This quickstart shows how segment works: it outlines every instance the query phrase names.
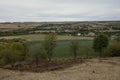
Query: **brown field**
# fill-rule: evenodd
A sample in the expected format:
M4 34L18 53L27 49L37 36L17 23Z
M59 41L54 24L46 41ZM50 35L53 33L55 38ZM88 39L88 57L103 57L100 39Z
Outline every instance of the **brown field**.
M31 28L42 25L40 24L30 24L20 23L22 24L18 23L20 24L0 24L0 28L7 28L5 29L10 28L16 29L23 28Z
M18 28L18 26L14 24L0 24L0 28Z
M102 60L98 59L92 59L88 60L83 63L75 64L74 66L58 70L44 72L40 73L26 72L13 71L9 70L0 69L0 80L120 80L120 57L116 58L112 58L100 59Z

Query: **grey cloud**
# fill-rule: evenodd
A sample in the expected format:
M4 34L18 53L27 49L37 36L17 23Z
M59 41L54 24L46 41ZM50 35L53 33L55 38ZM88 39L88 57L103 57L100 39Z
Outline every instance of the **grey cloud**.
M79 20L77 21L88 20L120 20L120 4L119 6L120 0L0 0L0 20L1 22L6 21L40 21L65 21L73 20L74 21Z

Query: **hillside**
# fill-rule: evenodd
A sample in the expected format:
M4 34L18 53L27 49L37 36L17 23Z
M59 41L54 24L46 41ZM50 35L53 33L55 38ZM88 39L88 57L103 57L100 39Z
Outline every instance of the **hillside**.
M40 73L23 72L16 71L12 71L8 70L0 69L0 80L120 80L120 59L119 57L117 58L109 58L100 60L98 59L93 59L89 60L84 63L80 63L73 66L65 69L52 71Z

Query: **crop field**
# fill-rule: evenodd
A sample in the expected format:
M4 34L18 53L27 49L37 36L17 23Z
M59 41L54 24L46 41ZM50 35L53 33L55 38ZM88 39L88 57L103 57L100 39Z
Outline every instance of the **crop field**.
M69 48L70 40L76 39L80 40L79 45L79 50L78 55L84 54L85 52L85 47L90 47L90 48L93 53L92 46L92 41L93 37L83 37L75 36L71 36L65 35L67 36L63 35L65 36L61 35L58 35L57 38L57 43L56 47L54 51L54 55L52 56L57 57L68 57L72 56L72 53L71 53ZM37 51L41 48L41 44L44 39L45 35L37 34L33 35L26 35L14 36L0 37L0 39L5 38L9 39L18 38L24 39L28 40L28 43L27 43L29 50L30 55L31 53L35 53Z
M57 45L54 51L54 57L68 57L72 56L72 52L71 54L69 47L70 41L66 40L62 41L57 41ZM79 48L78 55L81 55L85 53L85 49L86 47L90 47L92 53L93 53L92 44L92 40L81 40L79 43ZM39 51L37 50L42 46L40 46L42 42L29 42L28 44L29 48L29 52L32 53L37 52L35 51Z
M90 50L89 55L93 56L94 55L98 55L96 54L95 54L93 48L92 49L93 41L93 37L85 37L73 36L69 36L65 35L67 36L63 35L65 36L58 35L57 38L57 44L55 50L54 48L54 52L53 56L56 57L70 57L72 56L72 52L71 54L69 46L70 44L70 40L75 39L81 40L79 42L79 50L77 55L79 56L80 55L85 55L86 53L86 47L89 47ZM0 39L5 38L9 39L18 38L24 39L28 40L27 45L29 49L29 53L32 54L30 53L35 53L37 51L42 47L41 44L44 39L45 35L37 34L33 34L35 35L26 35L14 36L0 37ZM111 44L113 41L110 41Z
M41 23L37 24L38 23L35 24L31 24L33 23L29 24L31 23L27 24L23 23L24 24L19 23L18 24L16 23L15 23L11 24L13 23L9 24L1 24L0 22L0 28L7 28L5 29L9 28L13 28L17 29L24 28L32 28L39 25L40 27Z

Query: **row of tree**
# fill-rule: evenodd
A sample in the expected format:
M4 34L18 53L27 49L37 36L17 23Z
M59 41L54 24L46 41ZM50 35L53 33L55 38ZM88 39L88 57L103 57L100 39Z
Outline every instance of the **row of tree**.
M20 41L15 39L15 42L14 40L10 41L7 40L6 42L4 41L0 42L0 64L2 65L11 64L12 66L17 62L21 62L25 61L28 57L31 57L36 64L37 67L39 63L39 61L46 60L48 60L50 63L54 54L53 53L55 48L57 44L57 35L55 33L51 33L47 35L46 35L39 50L32 54L29 54L29 50L25 43L21 42L21 39ZM120 45L119 38L117 38L117 42L113 44L109 44L109 39L106 35L102 34L100 34L94 38L93 43L93 49L98 53L99 53L100 58L101 57L106 56L120 56ZM70 51L73 55L74 60L78 59L77 58L77 56L79 48L79 44L80 40L76 39L70 41L70 46L69 44ZM88 52L89 54L90 49L88 46L86 49L86 54L87 58L89 57Z

